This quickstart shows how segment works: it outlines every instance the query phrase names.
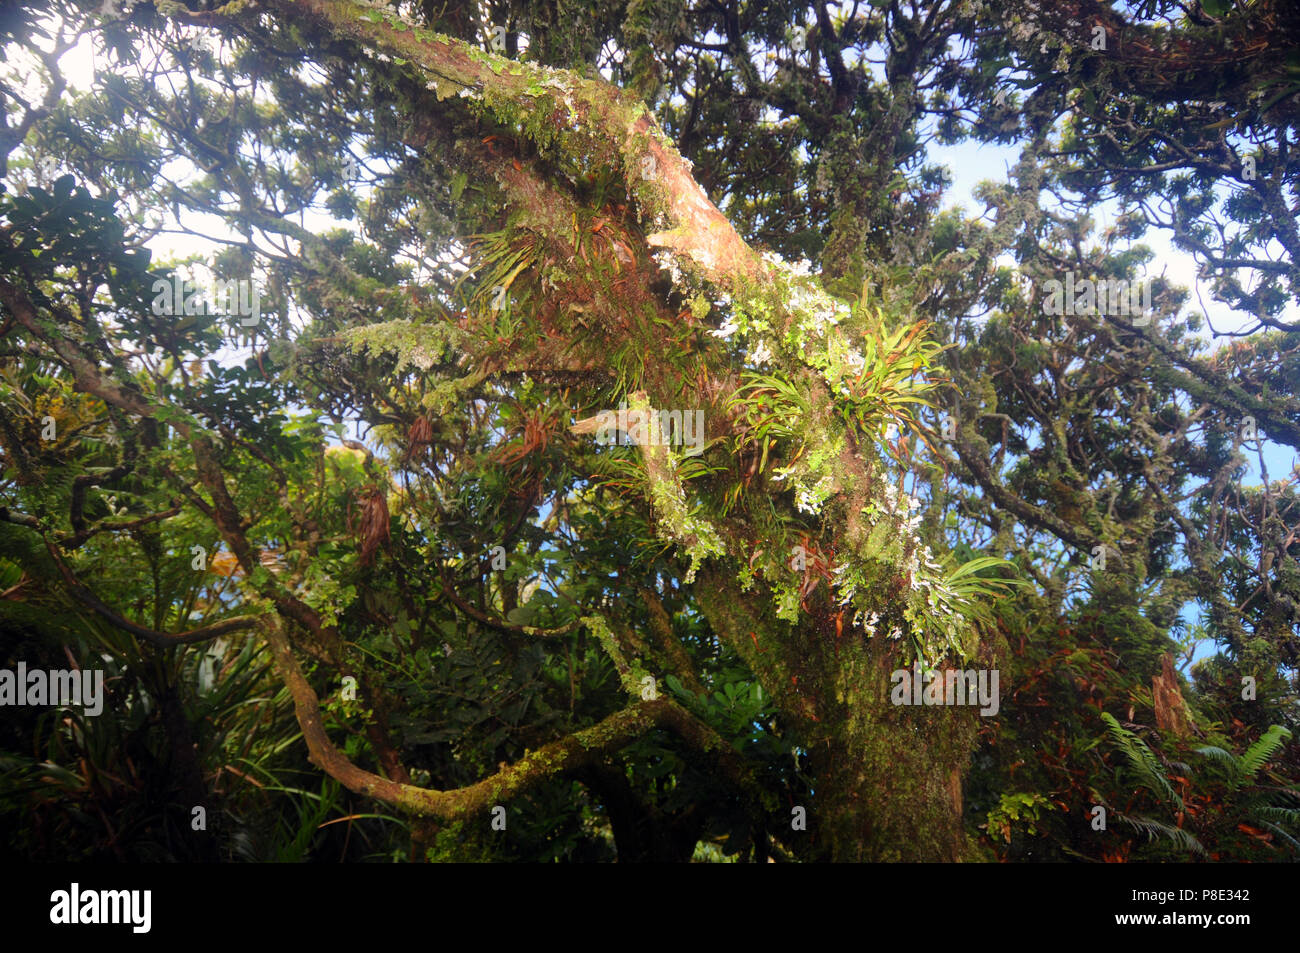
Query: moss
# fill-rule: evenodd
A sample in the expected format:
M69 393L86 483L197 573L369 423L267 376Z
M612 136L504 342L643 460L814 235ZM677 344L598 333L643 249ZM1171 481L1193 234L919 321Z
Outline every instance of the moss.
M726 547L716 527L695 508L689 504L677 470L677 458L670 448L657 445L657 421L644 394L634 394L629 399L629 414L640 412L642 420L649 420L650 446L644 448L648 496L661 523L660 534L680 544L691 562L684 580L687 584L693 582L701 564L712 556L726 556Z
M631 698L640 699L644 679L652 677L636 657L628 660L604 617L597 615L583 617L582 622L596 637L619 673L622 686ZM589 748L592 742L589 736L584 735L580 740Z
M466 335L458 328L448 323L421 325L404 320L394 320L345 330L339 334L356 355L368 351L375 353L391 353L397 355L398 362L394 372L400 374L410 369L426 370L449 357L464 346Z

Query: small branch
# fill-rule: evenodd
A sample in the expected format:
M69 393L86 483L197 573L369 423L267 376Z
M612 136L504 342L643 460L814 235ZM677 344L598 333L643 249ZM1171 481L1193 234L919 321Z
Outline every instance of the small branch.
M76 599L115 626L160 647L194 643L209 640L232 632L254 627L259 620L259 616L244 616L227 619L200 628L178 633L159 632L139 625L126 619L115 612L79 581L63 560L56 546L46 538L45 546L60 572L69 591Z

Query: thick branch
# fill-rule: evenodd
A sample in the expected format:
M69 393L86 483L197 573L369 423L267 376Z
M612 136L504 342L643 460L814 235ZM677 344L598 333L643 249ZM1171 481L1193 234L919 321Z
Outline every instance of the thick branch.
M434 815L450 821L484 814L492 807L545 780L597 763L604 755L622 747L656 727L671 729L695 748L712 755L726 773L743 778L746 773L737 756L722 738L668 698L637 702L592 726L531 752L494 775L468 787L446 791L429 790L393 781L358 767L330 741L322 720L318 697L304 676L277 618L265 616L263 628L278 672L289 688L312 762L353 792L377 798L416 815Z
M436 77L439 94L458 93L482 97L490 109L504 114L522 109L542 120L541 127L563 129L571 148L587 152L586 158L599 166L622 165L629 193L636 196L651 219L666 226L646 239L650 245L670 249L692 262L700 275L733 294L744 293L751 282L764 280L765 267L699 185L686 162L639 98L603 81L585 79L572 72L518 62L477 49L466 42L410 26L392 16L380 17L373 8L344 0L273 0L270 6L295 19L308 19L322 25L332 34L368 44L385 53L406 58Z

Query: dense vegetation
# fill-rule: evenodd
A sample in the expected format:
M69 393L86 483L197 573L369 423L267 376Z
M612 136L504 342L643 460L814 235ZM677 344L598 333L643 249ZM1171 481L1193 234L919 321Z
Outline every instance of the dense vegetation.
M48 704L6 707L0 732L0 850L19 860L1275 860L1299 858L1300 513L1292 451L1300 450L1300 157L1300 12L1290 0L759 3L742 0L509 0L469 4L320 0L53 1L5 7L0 27L0 668L103 670L104 712ZM996 707L898 704L893 671L998 673ZM937 151L960 143L1014 149L1020 159L964 205ZM1168 281L1154 238L1196 260L1202 292ZM675 440L656 440L657 410L679 411Z

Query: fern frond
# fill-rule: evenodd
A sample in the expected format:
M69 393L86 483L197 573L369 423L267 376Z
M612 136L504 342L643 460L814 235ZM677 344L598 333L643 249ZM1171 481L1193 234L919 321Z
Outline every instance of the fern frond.
M1286 841L1300 854L1300 842L1282 827L1266 820L1260 820L1261 826L1276 834L1282 839Z
M1183 803L1168 780L1163 765L1142 739L1121 726L1111 714L1103 712L1102 717L1116 746L1122 751L1141 784L1167 804L1173 804L1178 811L1183 809Z
M1207 857L1207 851L1195 836L1185 830L1148 817L1117 815L1117 819L1147 836L1149 842L1153 842L1159 839L1168 840L1181 851Z
M1214 746L1203 746L1195 749L1197 754L1219 761L1235 769L1237 768L1237 756L1226 750L1220 747Z
M1272 725L1265 734L1242 755L1239 764L1241 775L1238 786L1252 782L1259 771L1291 736L1291 732L1280 725Z
M1255 808L1251 815L1256 819L1279 824L1285 824L1300 825L1300 809L1288 808L1272 805Z

